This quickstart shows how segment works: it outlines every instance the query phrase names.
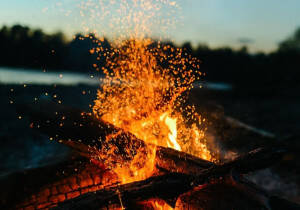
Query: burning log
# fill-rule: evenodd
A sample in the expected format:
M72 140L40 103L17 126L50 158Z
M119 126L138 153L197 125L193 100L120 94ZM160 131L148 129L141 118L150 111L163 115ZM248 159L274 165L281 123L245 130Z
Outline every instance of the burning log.
M36 128L46 134L64 144L71 147L80 153L79 154L93 160L93 155L98 152L107 136L112 135L117 135L116 139L114 139L112 143L117 146L120 152L117 157L123 157L127 155L125 149L129 145L133 145L130 151L142 149L146 146L144 142L133 135L118 128L112 125L83 112L82 110L64 106L59 104L48 102L41 102L34 105L25 105L20 107L19 112L23 114L28 115L31 121L31 127ZM212 167L213 163L173 149L157 146L156 149L156 161L157 167L168 171L186 173L196 173L200 169Z
M117 182L117 177L112 171L104 170L91 163L84 158L75 155L68 158L62 162L57 164L35 169L28 169L24 171L15 173L8 176L0 178L0 183L2 190L0 193L1 197L0 202L1 209L39 209L50 208L57 205L58 203L85 193L97 190L102 189L107 185L110 185Z
M12 188L20 194L19 199L24 195L26 199L18 204L18 208L27 208L32 207L36 208L45 207L54 207L59 203L80 196L78 199L81 200L81 196L85 196L87 192L101 191L105 192L109 189L111 194L117 185L117 176L114 180L114 174L99 168L93 164L83 159L76 159L68 160L65 164L61 164L46 168L41 171L40 169L35 169L28 171L23 176L18 176L17 181L13 180L11 182L16 183L16 187ZM171 173L174 175L169 174L150 179L157 188L147 185L148 189L153 189L152 196L150 190L148 197L144 197L144 192L140 189L141 195L138 199L130 198L127 204L124 200L124 205L134 205L139 200L156 197L158 191L161 199L165 199L170 205L174 205L175 200L163 195L172 195L176 192L179 192L173 196L178 197L181 193L180 189L186 189L186 186L180 187L191 179L195 179L194 175ZM262 149L254 151L247 155L242 156L226 166L234 165L238 169L246 171L247 161L251 163L258 162L261 154L271 150ZM241 182L241 177L236 175L229 181L230 186L235 186L240 185L237 189L244 191L249 196L261 202L260 198L268 195L244 186L245 181ZM209 176L208 183L216 183L216 180L224 180L228 175L224 169L224 175L222 175L222 168L217 174L212 171L216 169L208 169L217 176ZM269 155L267 159L271 159L280 155L280 151L273 149L274 153ZM193 187L187 182L187 191ZM176 188L173 192L168 193L172 186ZM201 171L203 178L207 172ZM257 168L263 167L262 164L258 164ZM40 179L44 177L47 179L41 182ZM272 162L266 161L266 166ZM254 169L254 167L249 167L248 170ZM277 202L272 196L272 201ZM116 204L121 203L117 199ZM16 202L14 195L13 203ZM183 177L189 177L187 180ZM143 181L139 183L148 183ZM114 203L107 198L109 202ZM60 173L54 172L55 171L60 171ZM167 188L162 187L167 185ZM122 201L125 199L122 196ZM114 183L114 186L110 186ZM92 201L89 205L92 205ZM50 170L54 168L55 170ZM220 177L223 179L218 179ZM7 181L2 182L6 183Z
M126 135L118 135L116 142L118 140L117 146L122 150L129 143L135 145L135 149L145 147L145 143L133 135L115 127L114 126L99 119L95 119L92 115L86 114L81 110L63 106L63 105L47 102L40 102L40 103L33 105L22 106L22 113L29 115L31 121L33 122L32 127L36 128L55 139L73 148L82 155L90 159L96 151L101 145L102 141L98 141L104 139L109 135L121 132ZM214 165L213 163L173 149L158 146L156 152L156 159L157 167L172 172L177 172L190 174L195 173L202 169L208 168ZM260 155L260 159L267 158L267 157L271 151L264 153L258 149L256 153L250 151L249 155L254 154L257 156ZM244 165L240 165L241 173L243 168L247 169L251 166L251 162L245 161ZM261 162L261 168L265 167L264 162ZM272 149L278 149L278 147L268 147ZM259 160L256 164L260 164Z
M151 177L145 180L131 183L119 186L117 185L113 186L91 193L86 194L59 204L57 209L94 209L102 207L108 204L120 204L125 206L152 198L161 198L174 207L177 199L180 195L191 190L195 187L216 182L216 180L222 180L229 175L234 170L238 171L238 173L245 173L266 167L275 162L287 151L284 149L275 147L273 148L263 148L252 151L247 154L241 156L232 161L219 165L215 165L210 168L198 171L197 175L177 173L169 173L164 175ZM255 190L252 190L252 196L261 203L268 207L268 201L260 200L263 196L268 197L264 194L262 197L260 194L256 195ZM237 185L240 181L235 177L230 179ZM245 189L251 188L247 184L248 188L242 187Z
M230 183L230 178L227 177L221 180L215 180L211 183L196 187L190 186L189 179L186 180L186 183L182 182L186 177L181 177L182 174L170 174L162 176L156 177L143 181L143 183L131 183L126 186L116 186L93 193L83 195L74 199L66 201L58 205L55 209L102 209L114 207L118 208L122 207L126 209L147 209L143 208L148 201L159 200L157 201L163 200L173 208L180 209L229 209L226 207L230 206L237 209L256 209L265 208L268 203L263 203L259 200L257 200L257 195L248 194L247 192L241 191ZM213 202L219 208L211 208ZM248 191L252 191L251 187ZM239 200L235 200L238 196ZM239 183L235 183L237 186ZM179 194L185 191L185 193ZM208 199L211 202L207 202Z

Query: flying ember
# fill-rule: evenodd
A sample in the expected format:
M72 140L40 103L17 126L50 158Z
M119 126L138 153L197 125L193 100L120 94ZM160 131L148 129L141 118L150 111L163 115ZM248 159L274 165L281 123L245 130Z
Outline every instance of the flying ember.
M121 183L127 183L148 178L155 173L156 146L168 147L194 155L207 160L212 160L212 156L206 145L205 131L202 125L205 120L195 111L195 107L186 102L188 94L196 80L200 78L199 61L183 50L148 37L153 25L152 21L163 6L178 6L174 1L134 0L130 1L120 1L120 14L127 14L124 18L118 19L122 24L129 25L126 29L126 36L120 36L115 42L113 50L105 51L100 42L97 48L91 49L90 53L98 53L99 57L104 55L106 59L106 67L102 69L105 75L101 82L101 86L98 92L93 109L94 115L100 119L134 135L146 143L146 149L141 149L127 144L126 149L135 155L129 162L120 161L111 158L111 154L118 152L118 148L109 144L115 135L106 136L105 143L110 146L105 147L106 151L95 157L102 161L117 174ZM157 202L152 202L153 208L163 207Z

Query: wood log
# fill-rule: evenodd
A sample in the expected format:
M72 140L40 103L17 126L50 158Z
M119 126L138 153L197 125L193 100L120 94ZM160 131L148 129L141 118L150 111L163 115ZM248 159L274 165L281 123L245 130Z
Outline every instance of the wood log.
M31 207L37 208L52 207L65 200L104 188L114 183L116 184L118 180L115 174L100 168L89 162L87 159L75 157L68 159L63 163L38 169L32 169L12 175L5 179L0 180L0 183L4 190L2 191L1 198L1 206L8 207L6 208L11 210L12 206L20 208ZM233 162L228 163L228 165L245 172L256 168L246 163L253 163L258 168L263 167L263 164L257 162L266 160L265 166L271 163L270 159L277 161L273 158L281 155L275 153L276 149L273 149L275 155L269 154L267 149L261 149L252 152L247 155L241 156ZM224 178L224 174L231 172L228 168L226 171L226 165L225 168L215 172L216 178L214 175L210 175L210 179L216 180L220 177ZM263 155L264 158L261 159L261 153L267 153L270 155ZM197 173L204 173L200 168ZM16 200L15 196L17 191L18 195ZM210 183L213 181L207 179ZM284 151L280 150L279 153ZM170 199L169 203L172 203ZM260 194L256 192L255 194Z
M289 201L285 199L274 196L250 182L242 178L233 182L231 181L231 177L227 176L223 182L219 182L199 187L197 187L190 191L181 195L176 203L176 209L218 210L238 209L253 210L259 209L280 210L284 209L287 210L293 210L300 209L300 205L296 203ZM246 182L247 184L243 183Z
M85 158L77 156L72 156L61 162L56 164L34 169L28 169L21 172L17 172L5 177L0 177L0 184L2 188L0 192L0 203L1 209L41 209L53 207L58 203L68 199L73 198L86 193L102 189L106 186L118 182L118 176L111 171L105 170L98 167L90 162Z
M20 114L29 116L31 122L31 127L35 128L54 139L66 145L71 147L77 151L82 155L90 159L95 157L93 156L100 151L107 136L115 135L116 137L111 139L110 143L118 147L118 153L114 154L119 158L124 158L122 161L126 162L132 158L135 154L136 150L146 150L146 144L135 136L99 119L96 119L93 115L85 113L82 110L47 101L42 101L35 104L29 104L20 106L18 111ZM156 149L156 163L159 168L174 172L189 173L195 173L200 169L212 167L213 163L173 149L157 146ZM129 150L131 154L127 154Z
M159 198L164 200L174 207L178 196L191 190L196 186L212 183L216 180L224 179L233 170L244 173L265 167L277 161L286 151L275 147L276 148L263 148L252 151L247 154L240 156L234 160L220 165L215 165L207 169L203 169L195 175L179 173L169 173L164 175L151 177L145 180L131 183L119 186L113 186L93 193L89 193L67 201L58 205L57 209L94 209L102 207L108 204L118 204L129 205L133 202L138 202L152 198ZM121 197L122 203L120 200Z
M100 208L109 204L120 204L121 202L126 206L132 202L136 202L146 200L150 198L161 198L165 200L173 200L177 197L182 193L188 191L192 188L191 184L194 179L191 175L184 174L178 173L171 173L166 175L158 176L154 176L142 181L127 184L118 186L112 186L102 190L94 192L93 194L88 193L86 194L62 203L55 209L93 209Z
M100 139L112 133L120 132L120 129L113 127L113 126L94 118L90 115L81 114L82 111L59 105L53 104L50 107L48 103L36 105L40 108L33 107L27 108L26 112L34 123L33 127L39 128L45 133L51 135L55 132L54 138L67 145L71 146L85 156L91 158L91 147L86 146L85 144L89 144L99 146L96 140L98 135ZM248 155L239 157L234 161L217 167L212 163L193 157L193 156L170 149L162 147L158 147L157 154L157 158L158 168L162 168L166 171L177 172L196 175L209 177L209 180L224 176L224 174L228 174L233 167L243 173L265 167L272 163L281 157L285 150L281 150L276 147L265 149L259 149L248 154ZM138 148L145 145L144 143L131 134L126 134L128 138L126 140L128 144L128 139L133 139L139 143L136 144ZM208 167L211 174L202 170ZM204 183L208 180L202 180Z

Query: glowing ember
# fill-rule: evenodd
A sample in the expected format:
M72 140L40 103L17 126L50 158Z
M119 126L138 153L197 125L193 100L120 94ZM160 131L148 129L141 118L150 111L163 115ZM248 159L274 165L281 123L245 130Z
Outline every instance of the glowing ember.
M169 206L166 202L160 199L150 199L152 200L148 200L142 203L143 204L145 205L143 206L150 207L145 209L149 209L164 210L172 210L173 208Z

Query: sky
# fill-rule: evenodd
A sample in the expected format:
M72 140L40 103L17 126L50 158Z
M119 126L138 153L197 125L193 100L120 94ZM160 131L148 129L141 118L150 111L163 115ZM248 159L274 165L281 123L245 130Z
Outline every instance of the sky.
M268 52L276 49L278 43L290 36L300 24L300 0L197 0L176 0L181 9L172 15L180 21L175 28L170 31L168 38L179 44L189 40L195 47L200 43L204 43L214 48L217 47L227 46L235 48L239 48L246 44L252 52L262 51ZM86 0L1 0L0 7L0 25L12 25L17 23L35 28L41 28L47 32L62 31L71 37L73 33L82 31L82 20L76 8L79 3Z

